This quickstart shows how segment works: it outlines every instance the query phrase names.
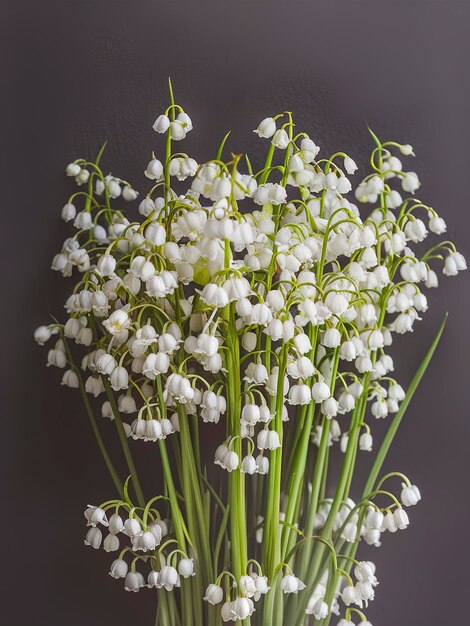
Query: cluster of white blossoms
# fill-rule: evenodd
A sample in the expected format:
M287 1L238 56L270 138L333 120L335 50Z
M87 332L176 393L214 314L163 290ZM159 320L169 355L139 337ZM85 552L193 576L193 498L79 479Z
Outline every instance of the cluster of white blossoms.
M85 517L89 528L84 541L85 545L98 549L102 546L106 552L119 552L118 557L112 562L109 574L116 579L124 579L124 587L126 591L138 592L142 587L162 589L170 591L181 586L181 578L188 578L195 575L193 560L176 548L165 555L159 548L171 545L172 541L164 538L168 536L168 522L158 517L158 511L149 507L144 511L142 519L129 506L129 502L114 500L97 507L89 506L85 511ZM146 579L136 566L138 560L148 569ZM119 535L130 544L122 548ZM124 520L120 514L121 506L128 514ZM104 540L100 526L106 528L108 533ZM134 557L129 565L125 558L129 553ZM108 520L107 512L110 508L114 511Z
M154 185L139 204L140 219L131 221L122 211L122 200L135 201L138 194L127 181L103 173L99 163L78 159L65 170L82 187L68 199L61 216L75 228L53 261L53 268L76 283L65 305L67 320L36 329L35 338L41 345L57 334L47 364L63 369L62 384L80 390L99 445L121 498L86 510L88 529L85 544L119 554L109 574L124 579L128 592L146 586L177 593L177 603L159 592L159 623L166 625L165 616L178 609L181 624L213 625L228 621L261 624L312 624L345 613L338 626L353 625L352 614L368 625L362 610L374 598L377 581L373 563L355 559L360 540L379 547L382 534L409 526L405 509L421 500L418 488L398 471L388 475L352 500L351 485L358 453L377 454L378 472L384 455L376 450L373 434L374 419L400 420L405 391L392 376L395 364L388 351L395 335L411 332L429 306L423 289L438 287L438 271L450 277L467 268L465 261L452 242L438 239L446 230L444 219L415 196L421 184L415 172L405 170L400 157L414 155L411 146L375 139L370 174L352 186L357 164L342 151L321 159L319 146L305 133L296 131L289 112L262 121L255 132L268 146L266 161L259 172L240 154L223 161L224 139L215 159L199 164L185 153L172 154L172 145L193 129L190 117L174 102L154 123L156 133L166 134L166 152L160 161L154 153L144 172ZM129 438L157 446L162 462L157 476L164 495L145 500ZM102 416L115 422L136 497L134 505L109 456L95 416L98 401ZM403 483L399 498L384 487L398 478ZM328 474L334 465L341 469L335 485ZM153 507L158 497L163 519ZM430 234L432 245L422 246Z

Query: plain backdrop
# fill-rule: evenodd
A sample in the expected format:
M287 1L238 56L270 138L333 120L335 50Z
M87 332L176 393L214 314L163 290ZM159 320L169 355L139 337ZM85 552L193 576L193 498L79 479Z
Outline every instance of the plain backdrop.
M59 386L60 373L44 368L46 352L33 344L32 331L52 313L59 315L71 285L49 270L51 258L70 231L59 219L59 211L73 187L64 175L65 164L78 157L93 157L104 140L109 141L103 161L106 170L130 180L145 193L149 185L142 173L153 149L162 147L150 126L167 103L166 78L172 76L177 98L193 118L195 127L184 146L197 160L213 158L220 137L232 129L229 147L235 152L248 148L255 161L260 149L252 131L263 117L288 109L294 112L298 127L310 133L326 154L345 148L365 171L370 143L366 123L382 138L412 143L418 156L413 166L423 182L419 197L436 208L449 224L449 236L469 258L469 102L470 6L468 2L203 2L56 2L15 0L1 8L3 94L1 251L2 255L2 490L2 573L0 619L1 626L142 626L153 623L154 597L152 593L127 594L107 574L110 556L83 546L85 504L112 497L113 492L77 395ZM410 511L411 525L408 531L384 538L382 549L362 552L379 563L377 597L367 613L374 626L436 626L465 623L468 582L469 456L469 276L441 280L441 289L430 294L430 310L413 333L404 337L395 353L398 379L406 385L448 309L450 316L443 340L411 406L385 467L407 472L422 490L423 502ZM152 478L152 462L144 459L147 480Z

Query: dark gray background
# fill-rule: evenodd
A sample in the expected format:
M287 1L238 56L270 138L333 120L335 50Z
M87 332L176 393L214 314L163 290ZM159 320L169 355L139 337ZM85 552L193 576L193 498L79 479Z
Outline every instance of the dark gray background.
M1 236L3 343L2 376L2 575L1 625L136 626L152 623L154 602L153 593L127 594L106 573L110 557L83 547L83 507L113 494L77 396L59 387L59 372L44 369L46 353L32 344L32 330L52 312L59 313L69 285L49 270L50 260L68 231L58 213L72 187L62 174L65 164L78 156L93 156L104 139L110 140L103 163L114 173L128 178L144 191L148 186L142 172L157 141L150 125L166 103L166 76L173 78L177 98L194 119L195 127L185 146L197 159L212 158L219 137L232 128L231 150L258 145L251 131L262 117L288 108L294 111L298 125L312 134L326 153L344 147L364 168L370 143L365 124L369 123L381 137L412 143L418 155L415 166L423 182L420 195L447 219L450 239L470 258L468 79L470 8L468 2L255 2L251 3L73 2L13 2L3 6L4 133ZM373 553L381 583L368 615L375 626L436 626L466 622L469 497L469 423L468 419L469 275L443 280L441 288L431 294L431 309L414 334L406 336L397 362L400 380L405 384L429 344L446 309L451 313L443 341L410 409L386 468L407 471L422 489L423 502L412 510L410 530L386 537L382 549ZM148 454L144 462L150 477L154 467Z

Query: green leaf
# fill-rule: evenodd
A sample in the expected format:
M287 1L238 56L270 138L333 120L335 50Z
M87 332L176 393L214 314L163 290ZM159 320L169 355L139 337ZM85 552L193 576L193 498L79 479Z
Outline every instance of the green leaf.
M247 154L245 154L245 160L246 162L249 175L253 176L253 170L250 159L249 158Z
M222 140L219 146L217 153L216 160L220 161L225 144L231 132L229 130Z
M382 144L377 136L368 125L367 127L369 132L377 146L378 147L380 148Z
M95 164L98 166L102 155L106 147L108 142L106 140L101 147L97 155L95 160Z

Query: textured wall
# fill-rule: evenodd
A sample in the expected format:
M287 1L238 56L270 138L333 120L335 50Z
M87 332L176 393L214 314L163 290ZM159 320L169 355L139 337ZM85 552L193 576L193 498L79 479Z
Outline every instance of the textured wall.
M145 191L148 184L142 173L157 139L150 126L166 102L165 77L172 75L177 97L194 119L195 128L184 145L197 160L213 156L219 138L232 128L231 149L258 145L251 131L262 117L288 108L294 112L299 127L308 130L327 153L343 147L364 167L370 143L365 124L369 123L381 137L412 143L418 155L417 168L423 183L421 196L442 213L449 225L449 235L470 258L468 190L469 2L413 2L354 1L340 2L165 3L161 2L12 2L2 9L5 83L3 120L7 145L2 147L2 172L8 172L2 186L2 316L4 320L2 463L2 571L0 625L137 626L152 623L153 594L127 594L105 573L109 557L82 547L84 505L106 498L112 489L82 410L74 395L58 386L58 372L44 369L45 353L32 344L32 331L50 312L59 312L69 285L48 269L52 256L68 232L58 215L71 186L62 174L65 163L79 156L92 156L104 139L110 140L103 164ZM468 494L470 424L468 419L469 275L442 281L442 288L430 296L431 309L413 335L406 336L398 362L400 379L405 385L447 310L451 312L444 339L409 411L386 467L408 472L422 489L424 502L410 511L412 525L407 532L385 537L383 548L370 554L378 563L379 595L367 614L376 626L436 626L463 623L467 585L465 549L470 506ZM146 454L145 467L152 473L152 461Z

